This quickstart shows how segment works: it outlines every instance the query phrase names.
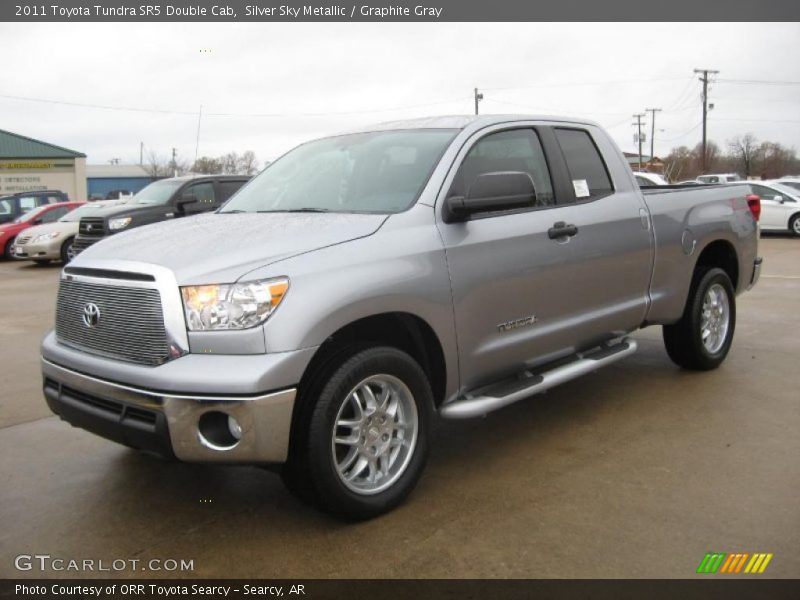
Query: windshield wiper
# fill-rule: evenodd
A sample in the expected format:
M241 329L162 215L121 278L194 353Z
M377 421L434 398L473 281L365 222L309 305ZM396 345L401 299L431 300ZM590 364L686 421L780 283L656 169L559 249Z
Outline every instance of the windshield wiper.
M265 213L323 213L332 212L328 209L322 208L305 207L300 208L292 209L266 210L255 211L262 214Z

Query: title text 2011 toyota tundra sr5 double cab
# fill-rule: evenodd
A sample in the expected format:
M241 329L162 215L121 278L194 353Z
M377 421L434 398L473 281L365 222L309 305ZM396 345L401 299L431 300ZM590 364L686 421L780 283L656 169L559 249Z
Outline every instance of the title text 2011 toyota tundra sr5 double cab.
M758 201L745 186L639 189L621 153L606 133L591 122L553 118L486 116L438 118L390 124L306 143L274 162L215 213L118 234L79 255L61 275L55 327L41 346L45 396L53 411L72 424L133 447L189 461L279 465L284 481L297 495L347 519L368 518L393 508L407 496L422 472L428 452L430 423L436 413L446 418L466 418L484 414L621 359L637 349L627 334L646 325L661 324L669 357L687 370L716 368L728 354L735 329L735 297L757 282L761 262L757 255Z

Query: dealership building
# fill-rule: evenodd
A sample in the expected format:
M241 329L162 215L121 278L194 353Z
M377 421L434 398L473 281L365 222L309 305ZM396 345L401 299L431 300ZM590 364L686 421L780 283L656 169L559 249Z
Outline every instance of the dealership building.
M70 200L85 200L87 196L86 154L0 129L0 195L39 190L59 190L67 194Z

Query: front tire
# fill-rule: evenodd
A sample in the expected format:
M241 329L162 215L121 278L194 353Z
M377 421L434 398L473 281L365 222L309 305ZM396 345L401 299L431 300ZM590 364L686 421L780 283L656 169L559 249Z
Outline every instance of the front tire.
M73 246L74 238L68 238L62 245L60 252L61 259L62 263L66 265L73 259L75 255L73 250Z
M14 238L9 239L6 244L4 248L3 257L7 260L11 260L13 257L12 252L12 248L16 237L12 237Z
M387 512L402 503L417 483L427 460L430 424L433 412L433 397L427 377L418 364L406 353L391 347L370 347L341 355L299 399L301 415L295 424L293 435L296 439L283 472L284 481L295 494L335 516L349 520L365 520Z
M663 326L663 337L668 356L678 365L689 370L709 370L717 368L725 359L732 343L736 319L735 293L730 278L724 270L717 268L708 268L698 267L695 272L683 316L676 324Z
M789 223L789 232L795 237L800 237L800 214L792 216Z

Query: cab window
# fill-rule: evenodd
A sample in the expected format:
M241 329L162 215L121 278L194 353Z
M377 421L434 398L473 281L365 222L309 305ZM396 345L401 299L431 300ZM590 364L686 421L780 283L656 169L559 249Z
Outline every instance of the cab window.
M543 150L538 135L532 129L517 129L490 134L478 141L470 150L464 159L453 181L448 196L467 196L470 188L479 176L487 173L512 171L528 173L533 181L535 190L537 207L546 207L556 204L549 172Z
M599 151L587 130L556 128L555 133L567 166L577 201L582 201L598 199L613 193L613 187L605 165Z

